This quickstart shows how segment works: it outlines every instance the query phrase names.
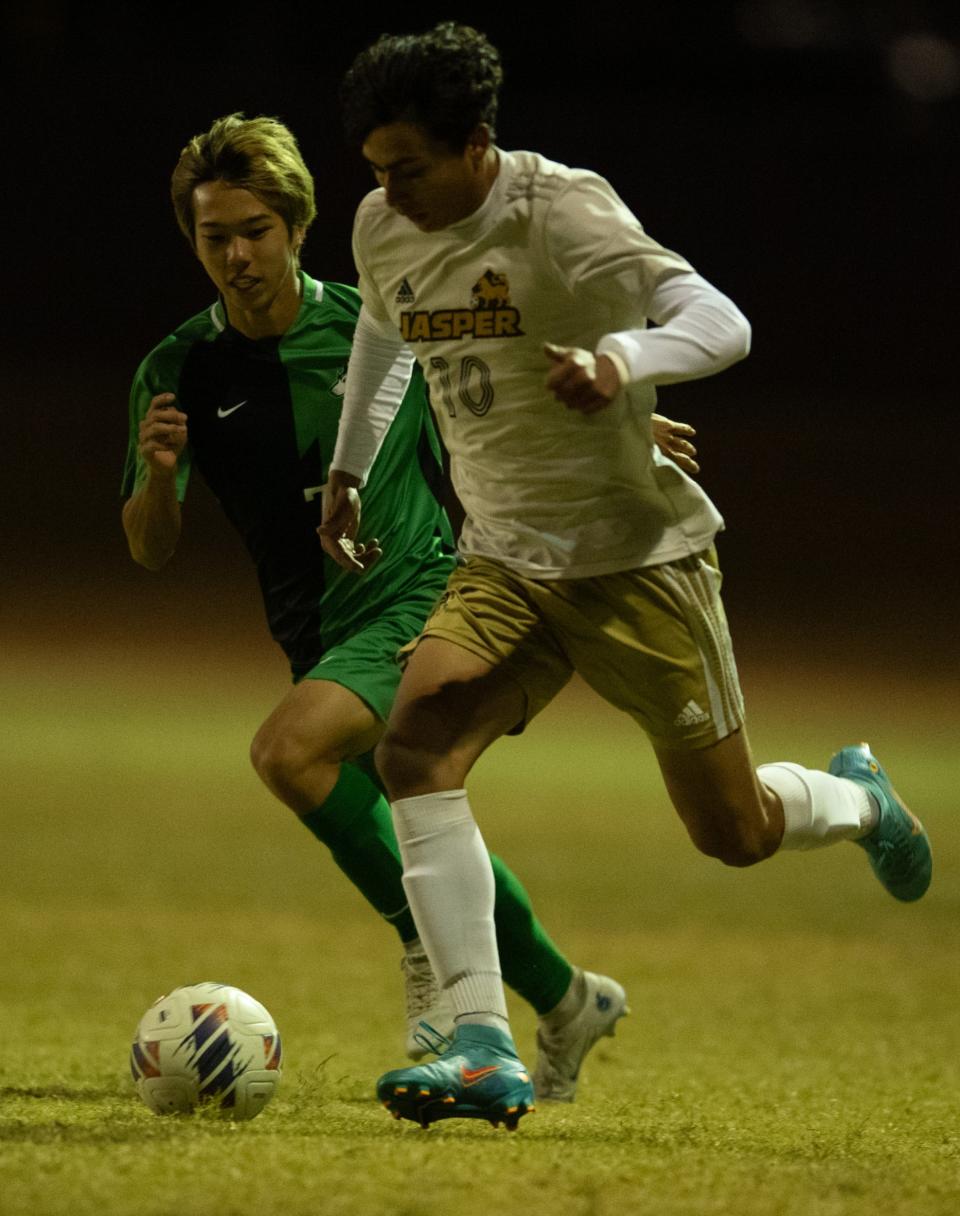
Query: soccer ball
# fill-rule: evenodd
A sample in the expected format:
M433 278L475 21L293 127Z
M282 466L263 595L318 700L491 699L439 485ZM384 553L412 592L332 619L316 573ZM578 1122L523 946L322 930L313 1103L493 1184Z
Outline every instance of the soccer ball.
M189 1113L202 1104L234 1120L249 1120L261 1112L275 1094L281 1080L281 1042L274 1021L264 1006L236 987L207 982L177 988L154 1003L141 1019L131 1048L130 1065L140 1098L156 1114Z

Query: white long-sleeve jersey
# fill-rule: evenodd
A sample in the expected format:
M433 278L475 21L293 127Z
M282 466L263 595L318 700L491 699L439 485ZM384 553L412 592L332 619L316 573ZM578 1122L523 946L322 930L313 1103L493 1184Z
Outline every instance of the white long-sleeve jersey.
M390 418L370 411L370 400L405 342L425 372L436 417L451 459L451 479L467 514L460 545L464 553L491 557L532 578L585 577L668 561L707 548L723 521L704 491L660 453L652 441L650 417L656 402L654 386L714 374L749 352L749 325L734 304L693 271L682 257L656 244L604 179L527 152L499 153L499 174L483 205L469 217L441 231L425 233L387 206L382 189L367 195L357 213L353 243L364 307L355 337L334 467L365 477ZM562 406L546 388L545 342L610 354L629 382L610 406L588 417Z

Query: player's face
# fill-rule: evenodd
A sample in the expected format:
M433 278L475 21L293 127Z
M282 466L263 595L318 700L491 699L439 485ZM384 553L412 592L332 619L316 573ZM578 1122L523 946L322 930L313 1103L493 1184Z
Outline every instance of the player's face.
M289 232L283 218L249 191L220 180L197 185L193 195L196 249L200 261L226 301L228 313L270 313L285 305L290 294L296 300L299 289L297 275L298 251L304 235L300 229Z
M490 189L490 144L486 128L480 128L461 152L455 152L429 135L420 125L404 122L396 122L373 129L363 146L362 152L380 186L386 191L386 202L423 232L436 231L467 217L480 206Z

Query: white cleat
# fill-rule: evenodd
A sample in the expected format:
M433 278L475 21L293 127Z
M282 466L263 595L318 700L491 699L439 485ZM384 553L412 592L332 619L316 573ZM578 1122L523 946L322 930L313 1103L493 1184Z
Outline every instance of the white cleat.
M624 989L613 979L576 969L570 991L576 995L577 1004L569 1018L556 1026L556 1013L540 1018L537 1033L538 1057L533 1079L537 1101L574 1102L579 1073L585 1057L601 1037L614 1035L617 1021L629 1012Z
M454 1014L448 996L440 990L426 954L421 952L409 952L401 961L401 970L404 976L405 986L407 1031L405 1049L407 1057L417 1062L429 1053L438 1054L448 1046L454 1031Z

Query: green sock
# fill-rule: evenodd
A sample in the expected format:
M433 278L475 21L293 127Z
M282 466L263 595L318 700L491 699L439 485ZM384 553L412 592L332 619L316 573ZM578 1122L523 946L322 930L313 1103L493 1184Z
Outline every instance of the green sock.
M372 749L352 759L349 763L368 777L371 782L383 796L385 800L389 803L386 789L376 768L373 749Z
M373 907L395 928L403 942L415 939L417 933L402 884L402 864L393 827L391 810L383 795L367 775L352 763L342 763L337 783L322 805L301 818L305 826L330 849L333 860Z
M503 979L515 992L530 1003L538 1014L545 1014L557 1006L567 991L573 976L573 967L558 950L535 915L528 894L518 879L499 858L491 854L496 889L495 922Z

